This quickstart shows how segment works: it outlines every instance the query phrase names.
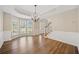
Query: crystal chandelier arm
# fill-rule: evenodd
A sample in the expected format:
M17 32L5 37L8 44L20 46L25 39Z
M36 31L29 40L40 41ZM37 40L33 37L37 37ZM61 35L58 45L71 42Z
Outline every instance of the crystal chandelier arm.
M37 6L38 5L34 5L35 9L32 19L32 20L36 22L37 20L38 22L39 18L37 14L37 8L36 10Z

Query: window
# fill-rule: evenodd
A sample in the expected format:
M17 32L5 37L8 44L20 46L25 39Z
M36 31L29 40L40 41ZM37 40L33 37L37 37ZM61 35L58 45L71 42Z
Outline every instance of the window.
M13 20L12 21L12 35L15 36L13 35L18 35L19 33L19 20L17 19L18 20L15 19Z
M13 26L12 36L17 35L31 35L32 33L32 20L27 20L19 19L15 19L13 20L12 21L12 28Z
M26 26L27 32L27 34L31 34L32 32L32 20L27 20Z
M25 34L26 32L26 20L20 20L20 34Z

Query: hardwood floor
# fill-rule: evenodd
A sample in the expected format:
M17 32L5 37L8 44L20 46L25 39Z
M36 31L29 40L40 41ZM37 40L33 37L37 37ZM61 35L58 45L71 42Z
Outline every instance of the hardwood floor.
M17 38L11 41L5 42L0 50L0 53L3 54L73 54L78 53L78 50L76 46L71 45L61 42L47 38L44 38L42 34L42 37L40 34L40 36L26 37Z

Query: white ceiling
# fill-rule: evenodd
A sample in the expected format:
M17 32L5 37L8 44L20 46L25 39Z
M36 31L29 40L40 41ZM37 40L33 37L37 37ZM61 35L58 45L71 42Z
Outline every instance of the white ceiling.
M15 16L23 18L30 18L32 15L34 11L34 6L32 5L1 5L0 8L1 10L7 13L9 13ZM57 13L71 9L78 7L79 6L69 5L63 5L65 6L61 5L38 5L37 8L38 15L43 18L46 18L51 15Z
M42 14L49 11L50 10L55 8L59 6L57 5L39 5L38 4L37 9L38 14ZM36 8L32 5L19 5L21 6L16 6L16 8L18 8L29 11L30 12L32 13L36 10L33 8Z

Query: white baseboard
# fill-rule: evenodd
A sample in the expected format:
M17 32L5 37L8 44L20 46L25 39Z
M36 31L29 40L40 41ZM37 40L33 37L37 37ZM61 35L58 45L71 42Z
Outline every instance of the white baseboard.
M4 42L5 41L1 42L0 43L0 48L1 48Z
M63 42L74 45L78 47L79 47L79 33L77 32L67 32L59 31L55 31L50 33L49 33L48 37L52 39L53 39Z
M1 48L4 42L3 36L3 32L0 32L0 48Z

